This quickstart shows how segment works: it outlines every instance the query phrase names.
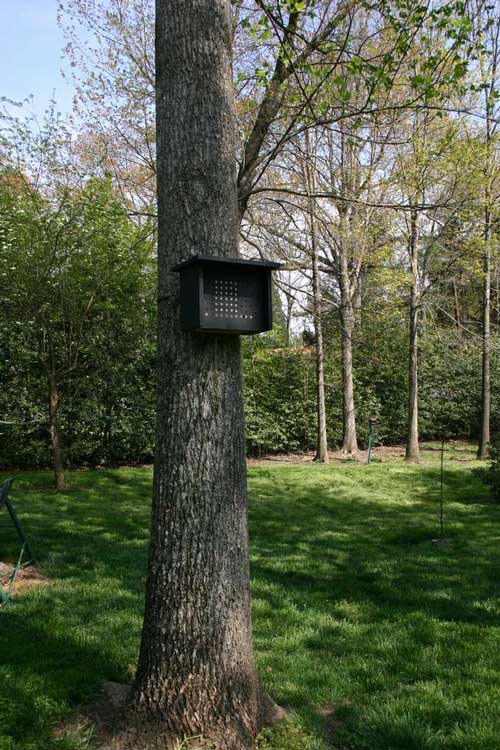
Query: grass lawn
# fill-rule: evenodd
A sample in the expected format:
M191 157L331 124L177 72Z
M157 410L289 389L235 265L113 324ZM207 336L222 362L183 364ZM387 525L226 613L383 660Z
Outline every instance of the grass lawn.
M473 471L475 464L465 446L456 446L446 454L445 489L446 544L433 543L439 532L439 454L429 450L422 465L413 468L396 459L377 464L251 466L249 476L254 632L255 648L260 672L273 697L291 710L289 723L265 732L258 745L263 750L500 750L500 506L490 503L487 490ZM12 607L0 610L0 750L75 750L86 746L85 737L51 740L52 727L94 696L102 680L129 682L133 677L141 625L151 480L150 469L121 469L68 473L70 488L59 495L47 488L52 475L41 472L19 474L11 495L41 561L41 571L56 582L18 594ZM1 528L0 560L14 552Z

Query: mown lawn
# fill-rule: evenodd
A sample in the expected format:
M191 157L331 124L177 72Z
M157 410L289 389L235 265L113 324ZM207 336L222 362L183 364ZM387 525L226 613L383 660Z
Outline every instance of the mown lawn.
M290 710L290 722L267 733L259 740L261 750L500 750L500 507L491 502L466 449L457 447L446 455L445 490L446 543L438 545L439 453L430 451L421 467L410 467L397 460L376 464L251 466L249 475L255 651L262 676L273 696ZM52 476L42 472L19 474L12 495L40 558L42 572L55 580L53 585L20 593L11 608L0 610L0 750L72 750L86 746L86 739L51 740L51 729L80 704L91 701L103 680L129 682L133 677L141 624L151 477L150 469L123 469L69 473L70 488L59 495L47 488ZM1 529L0 560L13 552Z

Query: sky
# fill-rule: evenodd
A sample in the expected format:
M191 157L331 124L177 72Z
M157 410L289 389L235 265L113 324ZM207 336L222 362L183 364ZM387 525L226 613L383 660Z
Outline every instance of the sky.
M72 85L61 77L60 71L64 64L62 53L64 42L63 35L57 24L57 0L0 0L0 96L18 101L34 95L33 109L37 115L41 115L47 107L51 98L55 96L58 111L65 114L71 110L72 102Z

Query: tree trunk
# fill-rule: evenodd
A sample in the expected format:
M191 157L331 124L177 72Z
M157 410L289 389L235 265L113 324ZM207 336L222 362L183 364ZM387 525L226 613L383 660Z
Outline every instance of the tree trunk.
M313 257L312 261L313 271L314 322L316 345L316 373L318 426L317 431L317 449L315 461L323 463L329 463L327 435L324 371L324 356L321 311L321 291L320 284L318 256L314 233L313 229Z
M408 413L408 426L406 450L406 460L415 463L419 462L419 434L418 411L418 335L419 313L419 284L417 234L417 213L412 211L409 246L409 250L412 279L410 306L409 341L409 390Z
M461 311L460 298L459 294L458 287L455 277L454 276L452 283L453 283L454 303L455 322L456 324L457 335L459 339L463 339L462 318Z
M342 356L343 396L343 435L342 454L353 455L358 451L356 428L352 352L352 343L354 328L354 311L347 262L343 247L340 252L340 284L341 302L340 309Z
M307 192L309 196L308 203L309 214L312 258L313 308L314 327L315 331L316 375L317 417L317 448L315 461L322 463L329 463L326 418L324 371L324 354L321 309L321 288L316 228L314 199L310 196L314 189L314 179L311 169L311 153L309 132L307 129L305 133L306 154L304 174Z
M491 214L488 207L485 212L485 239L486 247L483 260L483 319L482 352L482 386L481 409L481 420L478 459L486 459L488 455L490 439L491 386L490 381L490 345L491 306Z
M291 295L286 295L286 347L290 346L292 317L293 313L294 300Z
M60 442L58 426L58 418L59 396L57 382L55 374L50 373L48 377L49 393L49 429L51 449L55 474L55 481L56 489L59 491L64 489L64 473L62 453Z
M229 0L157 0L156 42L159 251L159 351L157 437L151 534L144 624L134 696L135 713L146 726L157 723L173 742L198 735L214 742L217 748L253 749L257 732L272 704L261 690L253 659L250 608L246 480L240 342L237 335L187 333L180 330L178 277L171 269L176 262L195 253L236 257L238 253L239 219L236 183L235 126L231 69L231 17Z
M481 405L481 421L478 451L477 455L479 459L487 459L489 452L490 432L491 396L490 371L490 351L491 343L490 339L491 317L491 251L492 229L492 208L494 200L495 160L494 142L496 131L495 113L496 109L496 98L495 93L498 81L498 66L500 62L499 36L497 27L498 18L488 13L494 31L490 37L491 47L488 68L484 69L482 63L480 68L484 83L483 92L485 104L485 142L486 146L484 180L484 233L485 249L483 259L483 292L482 315L483 319L482 344L482 382ZM494 8L493 4L490 9Z

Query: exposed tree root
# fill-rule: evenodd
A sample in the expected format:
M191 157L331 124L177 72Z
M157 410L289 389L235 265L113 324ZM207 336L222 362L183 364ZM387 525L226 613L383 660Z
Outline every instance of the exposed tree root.
M255 736L250 736L242 726L225 726L218 729L212 727L209 734L186 737L179 737L166 730L164 723L160 721L146 720L131 707L132 686L109 682L104 684L102 699L82 710L79 716L69 724L65 723L57 729L56 734L59 738L93 731L93 741L91 746L97 750L255 750ZM284 718L286 714L285 710L278 706L261 687L258 704L257 731Z
M259 680L259 687L258 710L257 721L258 733L267 726L269 726L283 720L287 714L284 708L275 703L274 701L265 690Z

